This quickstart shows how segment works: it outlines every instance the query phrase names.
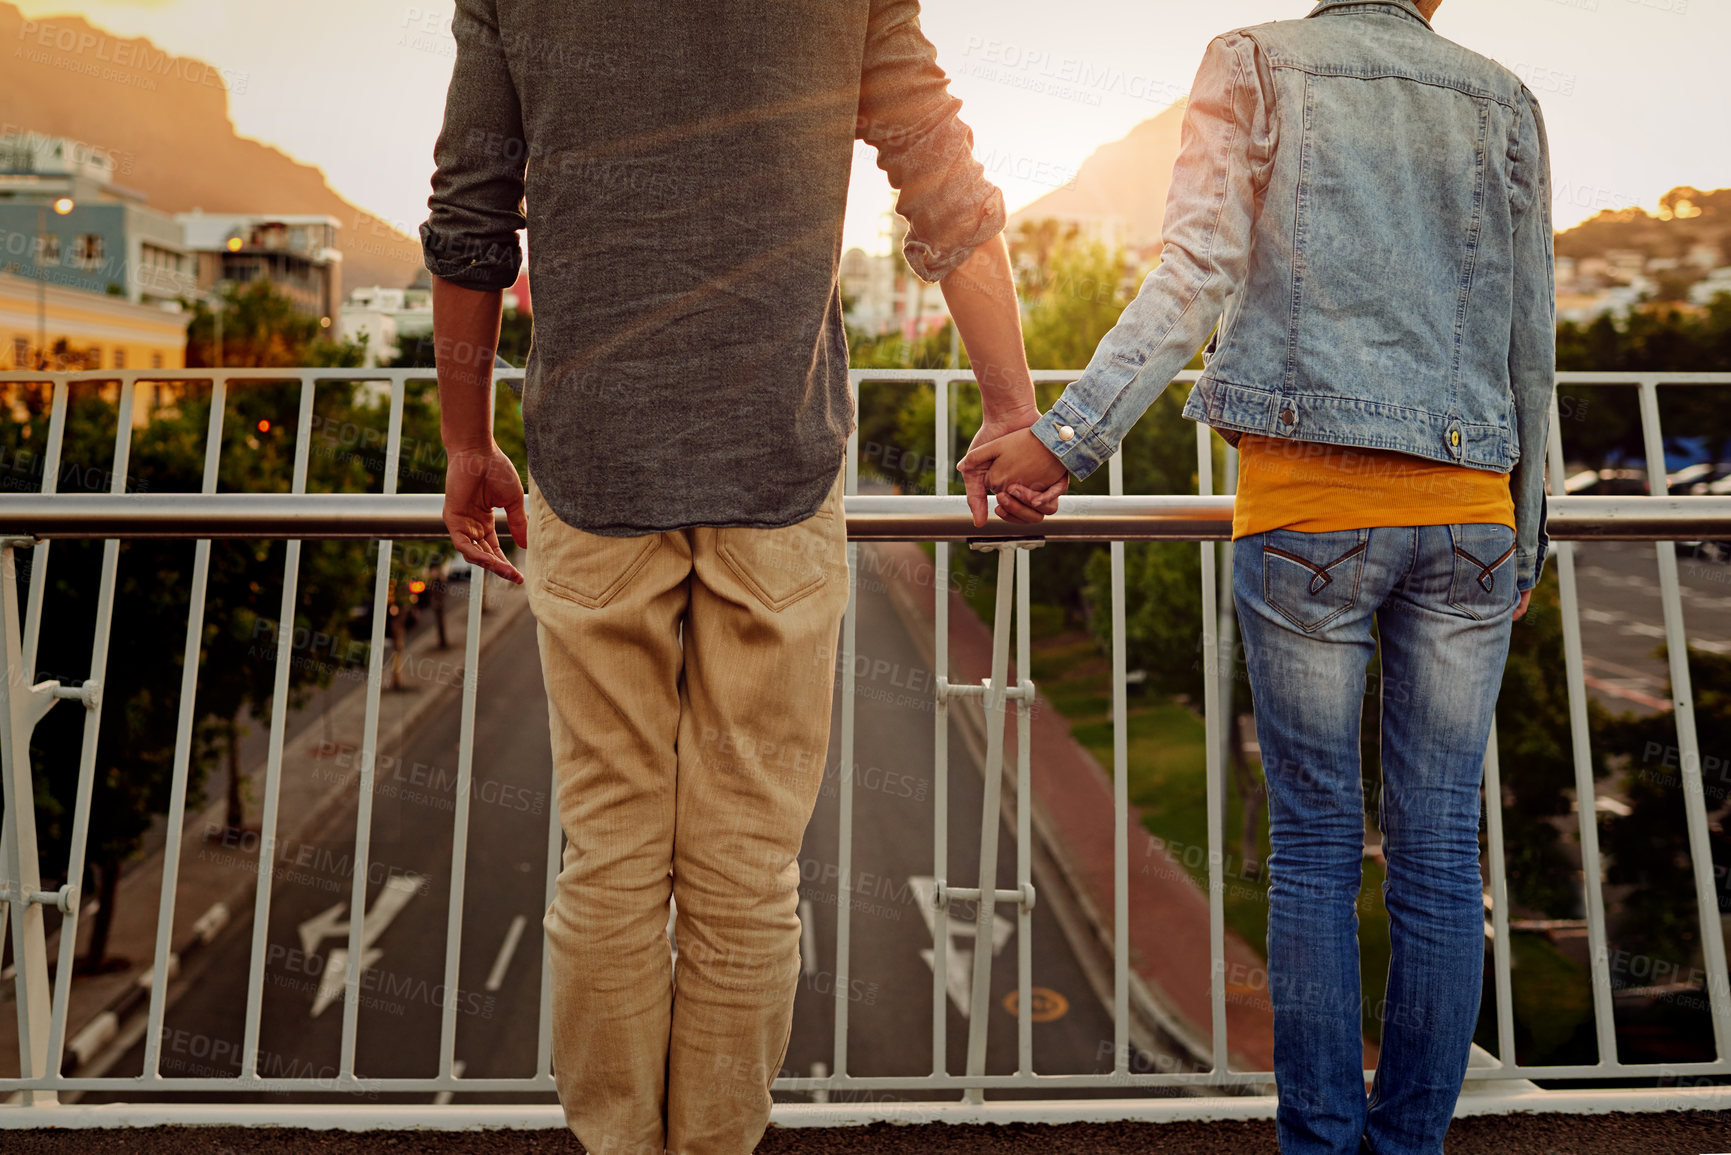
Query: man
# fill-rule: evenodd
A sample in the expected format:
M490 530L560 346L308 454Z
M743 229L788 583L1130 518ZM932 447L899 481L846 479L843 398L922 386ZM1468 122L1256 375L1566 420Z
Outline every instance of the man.
M853 418L837 271L854 139L873 143L911 225L904 251L915 273L940 283L982 387L985 442L1036 420L996 187L986 181L912 0L783 0L761 4L623 4L584 0L458 0L453 28L458 47L423 240L432 273L443 435L449 454L445 516L458 550L488 571L521 582L493 531L496 507L528 554L528 581L551 708L557 803L568 846L545 928L551 950L555 1073L569 1124L590 1152L740 1153L754 1148L767 1124L770 1085L786 1052L798 966L798 849L824 773L839 622L849 596L841 465ZM491 372L503 290L519 275L518 229L528 225L538 321L522 399L532 484L527 505L517 472L492 439ZM677 900L677 993L665 931L670 893ZM1008 516L1036 520L1056 494L1007 505ZM983 478L969 497L984 524Z
M1272 849L1268 950L1282 1152L1440 1153L1468 1060L1479 1005L1484 944L1477 832L1482 763L1513 621L1523 615L1546 558L1544 464L1555 366L1548 146L1537 100L1509 71L1440 37L1429 26L1441 0L1325 0L1306 17L1233 32L1211 43L1192 93L1165 220L1164 258L1078 379L1035 426L973 451L959 468L1015 495L1094 470L1213 329L1206 370L1184 407L1242 451L1234 520L1235 591L1268 787ZM1365 833L1358 736L1368 663L1381 643L1381 822L1392 952L1375 1083L1365 1100L1355 911Z

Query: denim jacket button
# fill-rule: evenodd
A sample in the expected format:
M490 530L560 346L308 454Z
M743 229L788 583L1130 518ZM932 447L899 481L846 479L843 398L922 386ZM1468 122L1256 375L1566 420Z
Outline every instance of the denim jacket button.
M1297 419L1295 411L1290 408L1282 410L1279 418L1283 425L1290 427L1296 424Z
M1060 425L1057 429L1056 433L1059 440L1066 442L1072 441L1075 435L1073 428L1068 425Z

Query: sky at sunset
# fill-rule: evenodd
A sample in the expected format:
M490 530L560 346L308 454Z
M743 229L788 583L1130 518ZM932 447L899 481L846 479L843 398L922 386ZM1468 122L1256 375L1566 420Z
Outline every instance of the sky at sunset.
M237 130L322 168L339 194L411 233L424 217L432 154L451 66L450 0L295 0L291 5L228 0L17 0L28 19L74 13L122 35L143 35L176 54L197 56L240 78L230 99ZM1540 97L1551 134L1559 229L1609 207L1655 207L1661 194L1678 185L1731 187L1731 86L1723 56L1731 37L1731 0L1446 0L1435 22L1438 32L1513 67ZM1307 13L1303 0L927 0L923 22L976 134L976 151L1014 209L1066 182L1091 151L1161 111L1187 90L1208 38L1228 28ZM866 148L858 146L847 228L847 242L879 251L889 190Z

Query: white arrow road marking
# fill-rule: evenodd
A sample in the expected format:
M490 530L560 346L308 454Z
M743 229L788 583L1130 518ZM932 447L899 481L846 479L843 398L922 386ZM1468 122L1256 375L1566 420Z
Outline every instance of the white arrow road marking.
M952 1001L965 1019L970 1014L973 944L958 946L955 940L975 938L978 930L972 921L962 921L952 917L948 921L948 948L946 952L946 988ZM927 876L913 876L908 879L910 889L916 897L916 904L935 942L937 933L938 913L935 903L936 890L934 878ZM1000 954L1016 927L1011 918L1000 915L993 919L993 955ZM935 947L920 949L920 954L929 967L935 968Z
M340 947L332 950L320 975L320 981L310 1013L311 1017L317 1017L332 1004L342 998L345 989L348 955L348 949ZM384 953L375 947L363 950L359 971L365 973Z
M828 1077L829 1071L827 1064L821 1061L814 1061L811 1065L811 1076L815 1079L823 1079ZM818 1088L810 1092L813 1103L829 1103L829 1093L827 1089Z
M298 929L303 957L309 957L316 952L324 938L348 933L348 923L342 918L347 909L347 903L340 902L299 925Z
M501 945L500 950L485 982L485 990L496 991L500 989L516 948L527 923L527 916L519 915L512 920Z
M390 876L364 917L359 973L365 973L384 953L371 947L419 890L422 880L417 874L403 874ZM298 926L304 956L311 957L325 938L349 933L350 923L341 919L348 904L338 903ZM310 1014L314 1018L343 995L349 954L346 947L333 948L325 964Z
M448 1090L441 1090L435 1096L433 1103L441 1106L450 1104L455 1092ZM452 1063L452 1078L459 1078L463 1075L466 1065L463 1060L457 1059Z
M802 969L805 975L809 976L816 973L818 964L817 951L817 943L813 904L809 899L799 902L799 917L801 925L801 953Z

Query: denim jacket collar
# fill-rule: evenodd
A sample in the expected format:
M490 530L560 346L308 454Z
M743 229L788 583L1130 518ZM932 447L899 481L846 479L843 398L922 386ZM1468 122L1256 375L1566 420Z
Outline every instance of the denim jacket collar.
M1342 14L1347 10L1367 9L1381 11L1415 20L1430 28L1431 24L1419 11L1413 0L1323 0L1306 18L1327 15Z

